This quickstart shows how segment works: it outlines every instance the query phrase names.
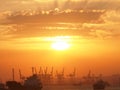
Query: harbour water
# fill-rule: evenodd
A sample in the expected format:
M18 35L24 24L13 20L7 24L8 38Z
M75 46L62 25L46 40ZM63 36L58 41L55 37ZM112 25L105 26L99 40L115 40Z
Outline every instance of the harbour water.
M44 86L42 90L93 90L93 88L92 87L88 87L74 86L45 86L45 88ZM104 90L120 90L120 87L108 87Z

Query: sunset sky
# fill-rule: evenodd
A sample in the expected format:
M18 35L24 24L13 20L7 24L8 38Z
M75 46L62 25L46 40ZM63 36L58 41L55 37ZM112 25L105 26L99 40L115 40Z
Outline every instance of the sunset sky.
M11 68L15 68L17 77L18 77L18 69L20 68L25 76L31 74L31 67L34 66L39 70L40 66L44 68L47 66L51 68L53 67L57 70L61 70L64 66L66 74L71 73L74 67L76 67L78 76L82 76L87 74L89 70L98 75L101 74L107 75L116 74L120 74L120 69L119 71L120 65L120 23L120 0L0 0L0 80L4 80L3 81L11 79ZM51 10L55 10L56 8L60 11L64 11L69 9L72 10L81 10L85 11L89 10L93 12L97 13L97 11L104 12L102 15L97 18L96 23L92 23L92 19L94 19L94 15L89 22L75 23L68 22L70 23L59 22L61 23L54 23L50 24L46 23L45 25L32 23L33 22L28 23L14 24L18 22L10 23L8 16L16 15L17 12L24 14L23 12L28 12L33 14L33 12L44 11L46 12ZM103 22L99 23L99 20L103 20ZM41 29L41 25L43 25L42 27ZM15 20L10 20L13 21Z

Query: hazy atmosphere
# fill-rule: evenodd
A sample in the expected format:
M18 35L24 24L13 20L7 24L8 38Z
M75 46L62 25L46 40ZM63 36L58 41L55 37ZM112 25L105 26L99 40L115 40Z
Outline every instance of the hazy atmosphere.
M48 70L51 70L51 67L53 67L56 74L56 70L60 70L65 69L65 74L68 74L73 71L74 68L76 68L77 77L81 77L86 75L90 70L97 75L101 74L106 76L116 74L120 74L120 43L120 0L0 0L0 81L12 80L11 68L15 68L15 75L16 80L19 80L19 73L18 71L20 68L25 77L31 74L31 67L36 67L38 72L40 67L44 68L48 67Z

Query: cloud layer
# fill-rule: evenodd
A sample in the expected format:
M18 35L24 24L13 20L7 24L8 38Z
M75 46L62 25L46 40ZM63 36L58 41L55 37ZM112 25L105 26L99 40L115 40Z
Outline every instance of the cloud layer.
M0 40L7 40L11 38L17 38L36 37L45 36L66 35L76 35L84 37L97 38L107 39L114 38L119 38L120 36L120 25L119 27L120 21L120 6L119 4L120 0L98 0L81 0L75 1L69 0L65 1L63 0L62 2L55 0L57 1L48 1L50 2L49 9L54 9L52 8L58 7L62 10L70 8L76 10L81 9L86 11L87 10L93 10L94 12L97 10L105 10L105 12L96 19L97 21L101 20L105 21L101 23L83 22L79 24L45 24L47 25L41 24L24 24L18 25L14 23L14 26L13 24L9 25L8 24L4 25L0 25ZM29 8L28 10L30 13L31 9L33 9L32 11L40 9L46 9L47 11L48 7L48 3L46 2L41 2L37 0L11 0L13 1L7 0L0 0L2 2L0 6L1 7L0 10L1 11L0 16L0 23L2 23L9 22L9 21L5 15L7 14L8 16L12 14L10 13L16 13L17 10L21 12L21 10L27 10L27 8ZM32 5L30 8L28 7L31 5ZM5 7L8 6L10 7ZM44 5L44 8L43 7Z

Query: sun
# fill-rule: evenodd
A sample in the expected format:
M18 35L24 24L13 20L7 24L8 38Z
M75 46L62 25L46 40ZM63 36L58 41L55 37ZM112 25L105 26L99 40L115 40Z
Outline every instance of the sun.
M52 44L52 48L56 50L65 50L69 48L70 46L70 44L64 41L58 41Z

